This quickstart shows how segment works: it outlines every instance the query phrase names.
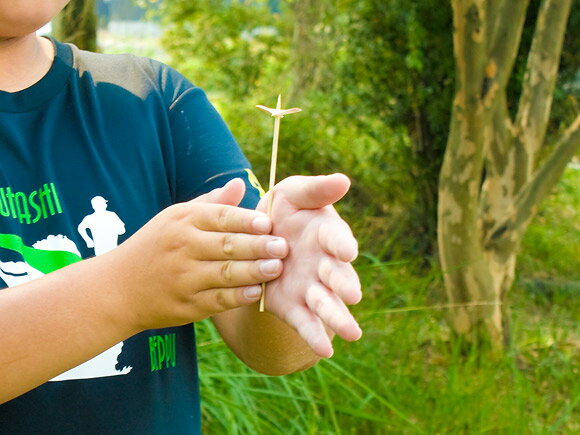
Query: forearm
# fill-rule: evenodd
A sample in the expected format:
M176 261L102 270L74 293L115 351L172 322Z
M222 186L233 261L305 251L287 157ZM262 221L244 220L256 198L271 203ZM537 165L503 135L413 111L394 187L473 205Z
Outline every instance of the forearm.
M123 315L116 285L112 278L107 258L103 256L81 262L52 273L32 282L0 291L0 378L0 403L7 401L40 385L57 375L89 359L117 343L136 333Z
M259 312L258 305L254 304L249 306L242 307L212 316L212 320L226 343L235 354L247 365L258 372L270 375L283 375L306 369L317 363L320 359L294 329L287 324L268 312ZM327 328L327 332L332 339L332 334Z

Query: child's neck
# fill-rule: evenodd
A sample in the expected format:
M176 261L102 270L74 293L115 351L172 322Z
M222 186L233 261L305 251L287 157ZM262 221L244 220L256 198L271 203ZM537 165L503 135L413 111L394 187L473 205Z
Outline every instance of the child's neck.
M4 39L0 38L0 90L8 92L16 92L28 88L41 79L50 70L54 56L54 51L53 44L48 39L39 37L34 34L26 35L28 36Z

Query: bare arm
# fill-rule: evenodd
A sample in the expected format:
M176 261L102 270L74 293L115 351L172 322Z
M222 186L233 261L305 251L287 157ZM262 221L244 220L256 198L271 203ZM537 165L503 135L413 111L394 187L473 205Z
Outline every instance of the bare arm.
M253 305L228 311L214 315L212 319L221 336L233 352L247 365L259 373L275 376L287 374L306 369L317 363L320 358L308 345L295 329L269 312L259 312L258 303ZM329 330L330 338L334 334Z
M121 245L108 253L64 268L31 282L0 291L0 403L16 397L96 355L115 344L142 330L180 325L203 319L221 311L235 308L255 302L260 294L251 295L245 291L253 285L276 278L281 270L281 260L287 251L282 240L282 250L272 253L268 248L270 242L280 240L268 235L272 225L263 213L220 204L203 204L196 200L167 208ZM232 204L237 204L243 196L244 183L238 180L221 189L232 197Z
M130 323L128 318L122 310L123 305L114 281L108 278L109 274L108 258L104 256L73 265L26 284L0 291L0 379L0 404L47 381L53 377L91 358L107 348L138 332Z

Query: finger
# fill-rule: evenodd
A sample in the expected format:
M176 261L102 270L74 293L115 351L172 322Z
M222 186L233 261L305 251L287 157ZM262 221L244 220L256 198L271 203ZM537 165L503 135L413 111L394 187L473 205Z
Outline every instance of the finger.
M350 263L340 262L327 258L323 258L320 263L318 270L318 275L321 282L332 291L346 304L357 304L362 298L361 284L358 275Z
M270 232L272 227L271 221L266 214L253 210L246 209L233 206L217 204L190 204L191 210L190 210L194 225L198 228L205 231L257 234L265 234Z
M245 184L243 180L238 178L229 181L222 187L213 190L203 195L201 195L192 200L194 202L201 203L199 202L229 205L235 206L239 205L245 194Z
M231 288L224 288L210 289L196 293L195 300L196 310L198 310L206 317L225 311L254 303L259 300L262 290L258 284L253 286L246 286Z
M277 259L267 259L269 260L247 261L228 260L226 261L200 261L195 270L195 276L191 276L192 282L200 282L199 288L223 288L247 286L255 285L275 279L281 274L283 269L281 260Z
M197 252L198 258L202 255L204 260L252 260L272 258L284 258L288 253L288 246L284 238L262 235L255 235L240 233L232 233L210 232L205 231L200 234L196 235L196 242L192 246L192 251Z
M284 317L285 321L294 328L319 357L330 358L333 354L333 348L329 337L320 318L313 314L307 307L301 306L296 306L289 310Z
M342 338L348 341L353 341L361 338L362 332L358 324L348 309L338 297L338 296L321 284L315 283L310 286L306 292L306 303L310 310L314 313L327 325Z
M275 189L275 199L277 195L282 195L293 205L299 209L315 209L330 205L341 199L347 192L350 186L350 180L343 174L334 174L326 176L313 176L315 177L299 176L289 177L278 184Z
M319 243L323 250L329 254L334 256L342 261L349 262L354 261L358 255L358 244L352 233L350 228L347 223L338 217L336 213L336 219L330 222L320 226L319 233Z

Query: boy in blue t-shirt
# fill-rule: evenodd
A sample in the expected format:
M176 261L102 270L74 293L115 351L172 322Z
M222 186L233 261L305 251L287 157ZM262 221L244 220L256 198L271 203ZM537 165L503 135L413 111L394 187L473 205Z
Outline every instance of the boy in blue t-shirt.
M360 282L351 264L357 254L357 245L349 228L332 207L349 189L349 180L343 175L287 178L277 185L272 220L268 218L251 169L228 130L203 93L171 68L151 60L127 55L106 55L84 52L71 45L36 36L35 31L53 18L68 1L64 0L25 0L0 3L0 289L0 431L10 433L194 433L200 430L199 403L194 331L190 323L211 317L224 340L242 361L259 372L278 375L305 369L332 353L331 339L335 333L347 340L357 340L362 332L346 306L361 300ZM268 282L265 314L257 310L262 282Z

